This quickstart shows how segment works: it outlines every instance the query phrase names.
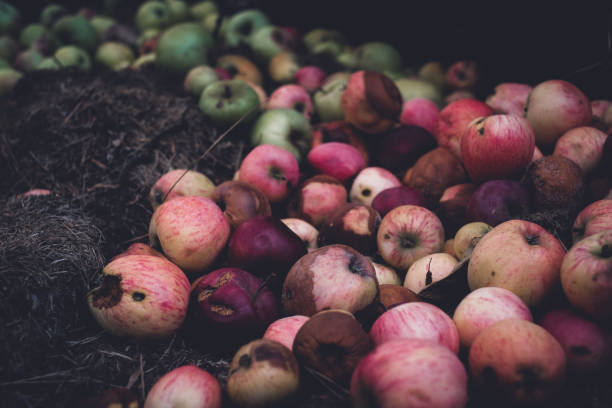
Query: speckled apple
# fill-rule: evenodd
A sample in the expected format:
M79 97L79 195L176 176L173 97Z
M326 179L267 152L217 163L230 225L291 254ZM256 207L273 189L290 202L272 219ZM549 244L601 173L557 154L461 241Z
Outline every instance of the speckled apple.
M602 158L603 152L603 147L608 135L600 130L589 126L583 126L581 127L573 128L564 133L556 142L553 155L561 155L573 161L579 165L584 174L588 174L598 165Z
M574 244L586 237L606 230L612 230L612 199L604 199L593 202L581 210L574 222L572 228L572 235Z
M165 201L181 196L197 196L210 198L215 188L214 184L206 175L192 170L182 169L175 169L169 171L160 177L154 184L149 193L149 200L154 210Z
M266 330L263 336L264 339L272 340L281 343L290 350L292 350L295 337L299 330L309 318L308 316L298 315L293 315L291 316L283 317L271 323Z
M409 289L417 294L430 285L443 279L453 273L454 269L458 262L456 258L449 254L441 252L428 255L415 261L408 270L404 279L403 286Z
M347 202L347 192L345 187L336 179L330 176L324 175L317 175L306 180L300 185L291 199L287 207L287 212L288 216L303 219L312 224L313 226L318 227L334 213L339 208Z
M494 111L498 113L511 114L522 116L524 112L524 109L528 96L532 89L532 87L526 84L518 83L499 83L494 90L494 94L487 97L485 103Z
M181 406L215 408L221 408L222 402L222 389L217 379L211 374L194 365L183 365L167 373L158 380L151 389L148 394L144 404L144 408L163 408Z

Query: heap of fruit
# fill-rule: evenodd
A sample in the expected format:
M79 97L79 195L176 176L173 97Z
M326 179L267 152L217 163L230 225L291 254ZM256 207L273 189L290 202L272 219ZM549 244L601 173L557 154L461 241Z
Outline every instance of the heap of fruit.
M268 406L286 401L299 389L301 369L348 388L355 407L433 406L462 407L468 401L468 375L474 385L473 399L539 407L554 400L569 375L595 375L610 363L612 344L612 101L592 101L572 83L553 79L537 84L502 83L482 102L471 92L479 81L477 63L461 60L446 68L432 61L415 70L405 67L401 56L390 44L375 41L352 47L337 31L317 28L305 33L273 24L260 10L250 9L223 16L211 0L189 6L181 0L143 2L135 18L137 33L111 18L86 10L72 16L60 5L49 5L41 12L41 22L24 26L16 41L18 10L0 1L0 93L9 93L23 72L74 66L87 71L95 63L117 70L149 67L165 73L197 98L202 112L220 131L237 124L236 131L250 136L251 146L234 178L216 186L203 173L177 168L162 176L150 190L152 213L148 244L136 243L110 261L103 271L103 284L88 294L92 316L111 334L143 340L167 338L185 325L217 345L236 348L224 390L237 406ZM176 405L219 407L223 396L218 379L194 366L182 366L162 377L147 395L145 407ZM468 294L448 313L423 293L459 273L467 265ZM569 240L527 219L533 213L562 215L573 221Z

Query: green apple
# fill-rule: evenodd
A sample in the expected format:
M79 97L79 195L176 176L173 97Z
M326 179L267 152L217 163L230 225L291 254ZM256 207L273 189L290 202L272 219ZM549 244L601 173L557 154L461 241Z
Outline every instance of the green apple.
M0 34L4 34L13 32L17 27L19 23L20 16L19 12L15 7L8 3L4 1L0 1Z
M4 59L8 61L12 61L17 53L18 49L18 46L15 40L11 36L7 35L0 35L0 58Z
M10 68L4 68L0 70L0 96L4 95L10 92L14 88L17 83L24 75L20 72Z
M41 23L50 29L58 19L67 14L67 10L63 5L55 4L50 4L42 9L40 19Z
M190 13L193 19L200 21L204 19L207 16L211 14L218 14L218 9L214 1L208 0L199 2L191 6Z
M345 40L343 34L338 31L320 28L316 28L304 34L302 40L308 52L312 54L329 53L333 55L337 55L342 51Z
M170 13L170 20L172 24L184 21L188 19L190 14L189 7L185 1L179 0L166 0L166 3L169 9Z
M445 71L441 63L437 61L431 61L426 63L419 69L418 73L418 77L422 79L426 80L436 85L439 89L443 89L446 84L446 76Z
M184 84L184 89L192 95L200 97L205 88L209 85L220 80L218 73L210 66L202 65L190 70L185 79Z
M381 72L388 71L400 71L402 66L402 58L399 52L390 44L383 42L368 42L360 46L355 50L356 64L357 69Z
M158 29L148 29L140 34L137 40L137 45L140 51L140 53L145 53L145 54L150 52L149 50L145 51L143 51L143 46L147 41L155 38L161 35L161 31Z
M36 67L35 70L57 70L61 68L61 67L58 61L53 57L46 57L48 58L44 58Z
M120 70L128 67L131 65L135 58L133 51L129 47L122 43L118 42L104 42L98 49L95 57L95 61L100 64L104 65L113 70Z
M236 47L242 44L246 44L251 36L262 28L268 26L271 24L267 16L261 11L253 9L248 9L234 14L228 21L226 26L223 31L223 40L225 44L230 47Z
M155 62L156 56L155 58L155 53L150 53L142 55L135 60L130 67L132 69L137 71L150 64L154 64Z
M33 23L35 24L30 24L23 28L21 32L19 37L21 46L25 48L29 48L39 37L43 36L47 32L46 28L43 24Z
M106 16L100 15L95 15L90 21L96 32L98 37L99 41L103 41L105 35L107 31L117 23L115 19Z
M44 55L37 50L32 48L26 50L21 52L17 57L15 61L16 68L22 71L26 72L30 72L34 70L42 61L44 59Z
M249 39L249 45L256 58L263 62L267 63L276 55L284 51L293 51L295 45L292 37L288 32L279 27L273 26L265 26L256 31Z
M300 113L292 109L273 109L262 113L253 126L251 133L251 141L253 145L270 144L284 148L293 154L299 162L304 157L305 157L312 145L312 130L309 121Z
M394 81L402 96L403 101L407 101L416 98L423 98L428 99L440 106L442 105L442 95L440 89L429 81L414 77L407 77L394 80Z
M156 50L156 65L163 71L173 74L185 75L191 69L199 65L206 65L209 51L212 46L213 42L212 36L199 24L195 23L179 23L163 32L159 40Z
M340 53L336 55L336 62L345 69L350 70L355 70L357 66L357 59L355 49L349 46L345 46Z
M141 33L148 29L162 29L169 25L171 21L171 12L169 6L164 2L155 0L151 0L143 3L139 8L136 15L136 24Z
M92 51L96 48L98 40L97 33L93 26L88 19L80 15L71 15L62 17L55 22L51 31L52 41L57 48L66 45L74 45L88 51Z
M54 54L54 57L58 62L61 67L76 67L82 70L87 71L91 68L91 59L88 53L83 49L73 45L69 45L58 48Z
M221 80L213 83L206 87L202 93L199 104L201 110L216 126L225 128L230 126L248 112L248 116L243 120L242 124L248 123L256 116L259 109L260 102L257 93L245 82L241 80Z
M10 66L7 61L1 58L0 59L0 69L6 68L10 68Z
M350 73L348 72L338 72L327 78L319 90L316 91L313 97L315 110L319 118L323 122L329 122L343 120L344 118L344 112L341 105L341 97L349 81Z

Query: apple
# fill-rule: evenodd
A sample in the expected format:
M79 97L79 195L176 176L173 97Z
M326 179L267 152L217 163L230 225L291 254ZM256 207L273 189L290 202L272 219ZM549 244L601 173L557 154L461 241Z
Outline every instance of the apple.
M440 89L443 89L446 85L446 77L444 69L439 61L428 61L421 66L418 71L417 76L422 79L426 80L430 82Z
M40 19L41 23L47 27L52 27L56 20L63 16L67 14L67 10L66 10L65 6L57 4L49 4L43 8L41 12Z
M44 59L44 55L36 49L33 48L23 51L18 54L14 62L14 67L18 70L24 72L30 72L34 70L40 62ZM5 68L9 68L8 64L6 64L6 67L2 67L0 62L0 69Z
M473 193L477 188L476 184L466 183L454 185L446 188L440 198L437 206L436 213L440 218L448 235L453 237L459 228L469 222L466 216L466 209Z
M45 35L47 31L46 27L42 24L38 23L31 23L26 26L21 30L19 38L19 42L22 47L26 49L30 48L35 42L39 38Z
M134 55L131 49L127 46L118 42L105 42L99 46L95 57L95 61L100 64L104 65L113 70L118 70L126 68L130 66L134 60Z
M316 66L304 66L299 69L295 74L294 79L298 86L302 86L308 92L312 94L321 87L324 82L326 78L326 73L320 68Z
M323 143L311 149L307 157L308 161L315 169L324 174L334 177L343 183L348 181L364 168L367 166L363 156L357 148L347 143L330 142L328 143Z
M270 61L268 65L268 72L271 79L276 83L283 84L293 82L297 72L300 68L300 64L298 60L298 57L294 52L284 51L275 55Z
M192 170L182 169L175 169L166 173L159 178L149 192L149 200L154 210L165 201L178 197L191 196L197 196L211 198L215 187L214 183L204 174Z
M312 136L312 130L309 122L304 115L297 111L292 109L270 109L261 114L252 127L251 134L251 142L255 145L260 145L264 144L280 146L294 155L297 160L299 160L306 155L311 146Z
M171 17L170 10L167 3L156 1L146 1L140 5L136 13L136 24L140 32L143 32L149 29L162 29L169 25L171 21Z
M85 50L73 45L58 47L54 54L54 59L59 66L60 67L75 67L84 71L90 71L92 63L88 53Z
M429 132L433 134L439 114L439 108L433 101L423 98L414 98L404 102L402 108L399 121L403 124L419 126L425 129Z
M327 54L336 55L340 53L346 40L344 36L340 31L323 28L315 28L303 34L302 41L303 43L309 53L315 55Z
M294 37L289 30L285 28L269 25L260 28L249 37L249 47L256 59L265 63L269 63L272 58L279 53L285 51L293 51L296 47L296 43Z
M220 80L220 76L212 67L205 65L201 65L193 68L189 71L184 81L184 89L189 93L195 96L200 97L205 88L209 85Z
M313 107L312 102L308 93L304 88L299 85L291 84L287 84L276 88L269 97L267 104L267 109L292 109L302 114L309 122L313 111Z
M397 187L392 187L384 190L378 193L371 202L371 206L383 217L391 210L402 205L415 205L425 207L428 205L427 201L421 192L408 186L399 186Z
M267 16L262 11L254 9L246 9L233 14L228 21L222 32L221 36L223 43L229 47L236 47L240 45L246 45L254 33L261 28L271 24ZM210 13L212 11L208 11L206 14Z
M300 237L305 244L308 252L318 248L318 238L319 232L313 225L302 219L298 218L284 218L280 220L299 237Z
M492 229L492 226L483 222L472 222L464 225L457 231L454 237L453 248L456 258L460 260L463 259L466 252L475 240L481 238Z
M205 0L203 1L199 1L192 5L189 10L190 16L196 20L202 20L207 16L212 14L214 15L218 14L218 8L214 1L210 0Z
M73 45L88 51L93 51L97 45L98 40L96 31L88 19L79 15L66 15L55 21L50 31L52 43L58 48L62 46Z
M461 346L467 349L469 349L474 341L480 333L488 327L499 321L511 318L522 319L528 321L533 321L532 315L527 305L516 295L509 290L497 287L483 287L473 291L463 298L455 310L453 316L453 320L457 328L459 334Z
M357 71L350 76L346 89L341 98L341 103L345 119L355 127L369 134L378 134L390 129L397 120L401 111L402 98L399 91L391 79L382 74L372 71Z
M535 86L530 93L525 106L525 116L533 127L536 143L541 146L553 146L562 134L573 128L588 125L592 118L592 114L590 102L587 97L581 90L571 83L563 80L547 80Z
M367 205L356 203L345 203L336 209L321 225L318 240L319 246L323 246L333 244L344 244L350 246L359 252L364 255L371 255L377 250L376 233L381 219L379 214L371 207Z
M494 111L498 113L511 114L522 116L524 112L524 109L528 96L532 89L532 87L526 84L518 83L502 83L497 85L494 90L496 92L486 98L485 103Z
M298 315L293 315L291 316L283 317L271 323L266 330L263 336L264 339L272 340L281 343L290 350L292 350L296 334L309 318L308 316Z
M114 259L102 269L103 278L102 285L89 292L87 299L90 311L97 322L107 331L116 336L128 336L139 339L156 339L165 338L177 331L186 317L189 300L190 285L187 276L174 264L162 257L146 255L130 255Z
M353 181L350 191L350 201L370 205L375 197L381 192L389 188L401 186L401 183L393 173L381 167L366 167L359 172Z
M393 307L382 314L373 324L369 334L376 346L394 340L410 338L428 340L444 346L456 354L459 350L459 336L456 328L451 318L439 308L431 304L423 302L409 302Z
M444 101L443 105L447 105L453 102L464 99L477 99L473 92L466 90L455 90L450 93L444 97Z
M171 74L185 75L188 71L197 66L207 64L209 50L212 47L213 41L212 37L200 24L188 22L176 24L164 31L160 38L155 51L156 59L155 57L156 66L162 71Z
M3 1L0 5L0 35L5 34L10 34L15 31L19 24L20 20L20 13L18 9L17 9L9 3Z
M221 209L209 198L196 196L177 197L160 205L154 212L149 225L149 238L151 246L155 247L159 246L167 257L184 271L193 276L197 276L212 265L226 244L230 234L230 226Z
M402 58L398 51L389 43L381 42L368 42L361 45L355 50L356 64L356 68L359 70L365 70L381 72L387 71L394 72L400 71L402 66Z
M468 267L468 282L471 290L489 286L501 287L510 290L518 296L530 307L541 305L552 293L559 283L559 271L566 252L558 239L539 225L523 220L509 220L496 226L481 239L473 250Z
M394 128L382 135L375 145L374 152L374 157L381 166L392 171L406 170L414 164L422 155L436 147L436 140L428 131L421 127L412 125L401 125Z
M289 195L292 189L297 186L299 175L299 166L296 158L291 152L281 147L270 144L261 144L249 152L242 162L239 171L238 180L250 184L262 192L270 201L270 203L277 203L285 200Z
M518 181L510 180L491 180L482 184L474 191L466 208L466 218L472 222L480 221L490 225L495 226L507 220L521 218L528 214L529 210L529 198L525 188Z
M0 71L0 96L5 95L11 92L14 88L18 82L24 75L20 72L10 68L2 68Z
M513 406L546 406L559 396L565 383L566 365L565 353L557 340L543 328L531 322L520 319L505 319L490 326L480 333L473 342L469 354L469 370L474 381L476 390L487 400L495 404L501 403Z
M222 68L229 73L232 79L242 80L248 83L253 83L257 85L262 85L262 75L257 66L247 58L241 55L233 54L227 54L221 56L216 60L218 68Z
M461 157L461 139L468 125L474 120L478 118L488 116L493 113L492 109L482 102L475 99L462 99L450 103L441 110L433 132L439 147L446 147L458 157Z
M379 346L359 363L352 376L350 390L352 406L358 408L430 407L465 407L468 399L467 381L468 377L465 368L457 356L446 348L432 341L412 338L390 341Z
M392 268L387 265L375 262L370 258L375 270L377 279L379 285L401 285L401 281L396 271Z
M336 210L346 203L347 197L347 192L345 187L336 179L332 177L324 175L318 175L304 181L298 188L291 199L287 207L287 213L290 217L294 217L303 219L317 227L321 226Z
M609 135L593 127L585 126L570 129L562 135L557 141L552 155L561 155L573 161L579 165L583 173L587 174L594 170L601 160L603 153L603 147Z
M606 230L582 239L573 245L564 257L560 270L561 282L565 295L572 305L595 319L608 320L612 317L612 273L612 230Z
M216 408L221 408L222 404L222 389L217 379L212 375L194 365L183 365L163 375L154 385L149 392L144 403L144 408L163 408L173 406L182 406Z
M215 126L226 128L232 125L240 119L244 117L243 124L252 120L256 117L260 103L257 93L245 82L241 80L220 80L212 83L205 88L201 95L199 106L205 116L211 120Z
M475 61L463 60L454 63L446 70L446 81L449 86L455 89L471 89L475 87L478 82L479 78L478 66Z
M351 145L357 148L363 157L367 165L370 158L369 147L365 144L363 134L345 121L335 121L316 124L313 127L312 149L323 143L335 142L346 143Z
M145 255L163 257L161 258L166 259L164 255L148 245L143 243L132 243L127 249L113 257L112 260L115 260L125 256L134 255Z
M432 83L426 80L414 77L402 77L394 81L402 97L402 102L407 102L416 99L425 99L434 103L438 107L442 105L442 96L440 88L439 88Z
M346 72L337 72L326 78L319 88L313 95L314 109L319 119L323 122L329 122L344 120L344 112L341 103L342 96L348 84L350 73Z
M404 279L403 286L418 294L421 291L432 284L441 280L453 273L454 269L458 262L454 256L442 252L427 255L415 261L408 270Z
M573 242L574 244L586 237L603 231L612 229L612 199L604 199L593 202L580 211L573 224L572 231Z
M471 122L465 129L460 141L461 159L471 179L476 182L480 182L495 179L511 178L521 174L532 159L535 145L534 133L528 120L516 115L506 115L498 114L477 119Z

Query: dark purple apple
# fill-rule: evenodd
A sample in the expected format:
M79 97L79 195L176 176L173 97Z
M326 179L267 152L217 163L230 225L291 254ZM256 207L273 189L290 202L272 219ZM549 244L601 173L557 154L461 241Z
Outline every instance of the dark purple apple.
M419 190L406 186L399 186L387 189L377 194L371 204L372 207L383 217L390 211L398 206L410 204L427 207L427 201L424 195Z
M263 334L268 325L279 317L279 301L269 288L262 287L262 280L244 270L237 268L221 268L198 278L192 285L190 311L193 315L197 326L196 331L213 334L217 338L228 338L244 340L258 337Z
M278 218L271 216L257 216L241 223L235 230L230 239L228 246L228 262L230 266L243 268L257 276L266 279L270 274L275 275L272 280L272 287L281 286L289 270L297 260L307 253L306 246L302 239L290 229Z
M371 255L375 253L377 249L376 235L381 219L380 215L370 206L359 203L347 203L342 206L327 220L322 224L319 233L318 241L319 247L335 244L343 244L351 247L364 255Z
M469 222L466 216L466 208L473 194L478 187L477 185L469 183L462 183L447 188L442 195L439 201L436 213L442 222L447 236L452 236L464 225Z
M396 170L405 170L412 166L423 154L435 148L437 144L433 135L422 127L411 125L402 125L385 133L377 143L374 151L375 159L381 166L393 171Z
M528 213L529 209L527 192L519 182L512 180L491 180L480 185L473 194L467 206L466 213L467 219L472 222L479 221L495 226L507 220L521 218Z

